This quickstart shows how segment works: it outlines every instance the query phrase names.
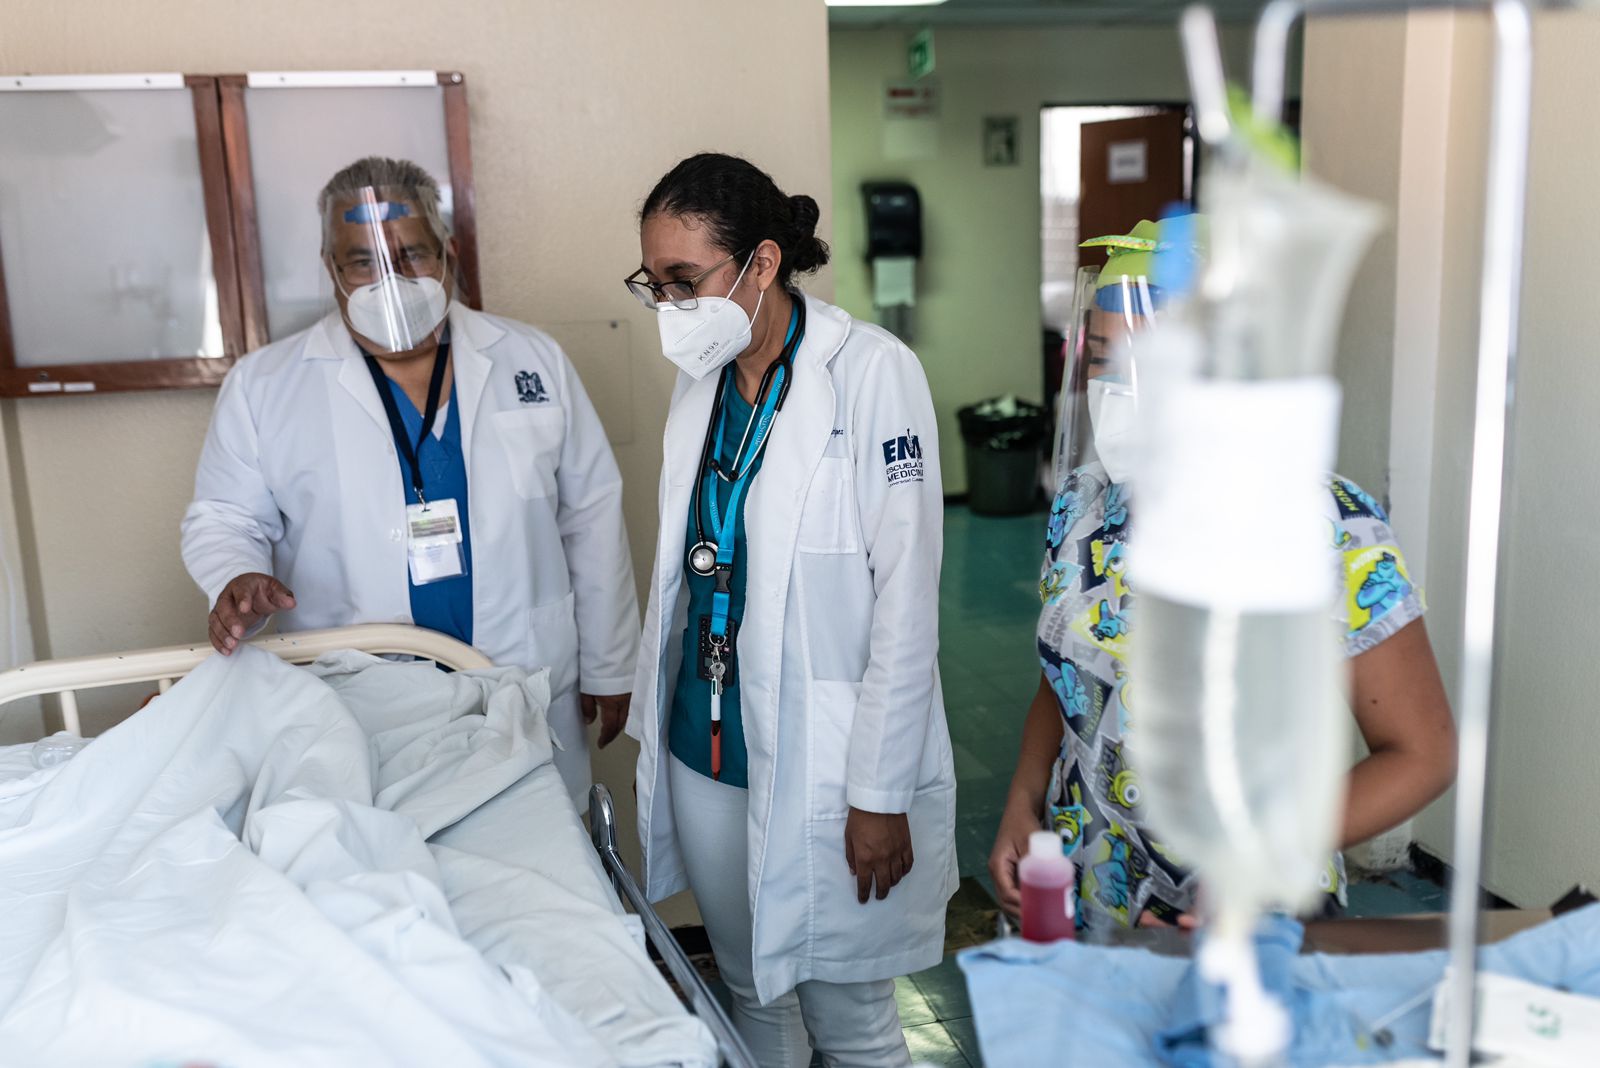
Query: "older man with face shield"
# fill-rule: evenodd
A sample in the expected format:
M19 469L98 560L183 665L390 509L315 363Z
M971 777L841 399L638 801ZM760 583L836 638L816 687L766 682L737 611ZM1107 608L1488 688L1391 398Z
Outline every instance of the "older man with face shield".
M598 418L570 362L551 337L526 324L477 312L454 301L454 244L442 219L435 180L410 162L368 157L337 173L320 194L324 259L338 308L312 327L243 358L224 382L198 468L195 495L182 527L185 566L211 602L210 639L224 656L273 615L283 631L375 622L416 623L476 646L498 664L551 669L551 728L563 747L556 762L576 801L589 787L589 760L581 720L601 719L600 745L615 737L627 718L639 620L621 501L621 477Z

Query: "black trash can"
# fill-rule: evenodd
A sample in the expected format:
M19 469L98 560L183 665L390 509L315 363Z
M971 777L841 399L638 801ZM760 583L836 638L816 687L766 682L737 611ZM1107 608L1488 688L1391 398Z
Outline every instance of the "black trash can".
M1040 450L1047 427L1044 407L1012 397L996 397L959 409L957 414L965 447L969 508L978 515L1017 515L1032 511L1037 499Z

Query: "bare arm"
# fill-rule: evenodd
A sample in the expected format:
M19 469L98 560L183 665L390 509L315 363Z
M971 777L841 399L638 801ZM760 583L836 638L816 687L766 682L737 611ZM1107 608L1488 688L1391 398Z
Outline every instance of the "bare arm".
M1340 840L1343 847L1365 841L1406 821L1443 793L1453 781L1456 763L1456 729L1423 621L1418 619L1352 661L1351 706L1357 723L1371 754L1351 769Z
M1043 809L1051 771L1059 754L1064 730L1058 701L1048 680L1041 671L1040 682L1029 708L1024 726L1017 769L1014 773L1007 804L1023 807L1037 818Z
M1030 705L1024 727L1020 754L997 837L988 863L1001 906L1014 913L1020 909L1020 893L1017 883L1016 864L1027 851L1027 835L1043 827L1043 813L1051 772L1060 750L1064 729L1057 699L1046 677L1041 673L1040 684Z

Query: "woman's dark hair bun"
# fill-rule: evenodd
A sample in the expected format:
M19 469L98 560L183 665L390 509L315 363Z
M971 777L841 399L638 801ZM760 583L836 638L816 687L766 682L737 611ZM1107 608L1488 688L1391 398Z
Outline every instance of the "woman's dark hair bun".
M789 198L794 222L794 237L792 250L785 250L795 271L805 274L813 272L828 262L830 254L827 244L815 236L815 230L820 217L820 210L814 198L807 195L797 195Z
M814 198L806 195L788 196L782 192L770 176L745 159L720 153L703 153L683 160L661 179L643 203L641 219L661 213L694 218L706 226L715 243L730 255L746 256L763 241L772 239L783 253L778 282L788 288L794 275L811 273L829 262L829 247L815 235L821 212Z
M816 225L820 218L820 211L815 199L807 195L793 195L789 199L797 230L802 235L809 236L814 234Z

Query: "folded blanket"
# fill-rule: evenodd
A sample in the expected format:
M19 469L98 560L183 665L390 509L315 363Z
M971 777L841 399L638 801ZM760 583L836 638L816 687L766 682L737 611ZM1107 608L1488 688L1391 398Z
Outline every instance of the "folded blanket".
M546 680L512 671L456 679L453 699L422 718L396 714L383 701L341 699L338 691L394 685L404 671L434 672L424 664L368 673L372 659L354 656L306 672L247 645L229 658L214 657L160 698L59 767L0 778L0 1056L4 1064L143 1065L166 1061L233 1065L605 1065L614 1063L580 1023L542 992L530 971L492 966L459 936L426 836L464 816L550 758Z

